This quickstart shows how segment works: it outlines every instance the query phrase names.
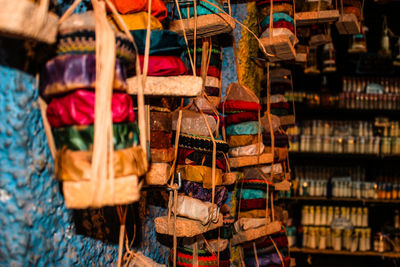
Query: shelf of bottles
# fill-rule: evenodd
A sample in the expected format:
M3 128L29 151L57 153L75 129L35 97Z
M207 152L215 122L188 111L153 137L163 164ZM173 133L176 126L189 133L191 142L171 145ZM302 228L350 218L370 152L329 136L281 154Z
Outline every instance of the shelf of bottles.
M385 233L378 230L374 230L369 224L369 208L353 205L345 206L303 205L301 209L301 221L299 226L288 226L287 229L289 243L292 252L351 255L362 255L396 257L400 257L400 233L399 213L396 209L394 216L394 227L395 231Z
M341 153L354 154L379 155L400 155L400 125L399 121L391 121L384 119L377 119L374 121L348 121L326 120L310 120L302 121L297 125L288 129L288 134L290 138L290 150L296 152L331 153L343 154Z

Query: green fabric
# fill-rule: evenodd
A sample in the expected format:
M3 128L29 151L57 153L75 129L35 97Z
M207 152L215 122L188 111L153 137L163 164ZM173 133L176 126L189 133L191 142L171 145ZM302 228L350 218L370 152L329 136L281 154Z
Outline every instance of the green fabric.
M52 129L56 147L57 150L62 148L66 146L69 150L88 150L92 147L94 134L94 125L83 125L81 126L74 126L55 128ZM119 124L113 124L113 137L114 149L118 150L126 148L131 147L138 144L139 140L139 129L135 123L123 123Z
M197 16L207 15L212 14L217 14L222 12L217 8L210 4L200 0L197 5ZM186 3L181 3L179 4L181 12L182 18L183 19L184 19L188 18L188 14L187 10L189 6L189 17L194 17L194 6L193 2L188 2ZM209 0L207 1L211 3L223 10L223 8L219 2L214 0ZM179 16L178 12L176 7L175 6L174 13L174 19L176 20L180 19Z
M232 136L233 135L254 135L258 134L258 122L256 121L248 121L250 122L245 122L228 126L226 129L226 135ZM262 127L260 127L260 131L262 132Z
M181 55L182 51L186 48L186 44L183 36L171 31L167 30L152 30L150 36L150 55ZM134 30L130 31L133 36L138 49L138 53L141 55L145 55L145 46L146 36L147 30Z
M266 198L266 194L265 190L253 189L238 189L237 192L237 199L255 199Z

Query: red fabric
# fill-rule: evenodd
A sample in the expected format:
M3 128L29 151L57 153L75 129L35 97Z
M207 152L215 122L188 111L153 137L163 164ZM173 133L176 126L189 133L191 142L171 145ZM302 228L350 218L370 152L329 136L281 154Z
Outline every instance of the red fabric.
M72 125L87 125L95 123L94 122L95 92L81 89L60 97L53 97L46 110L48 120L52 128L53 127L60 127ZM135 116L133 109L133 102L131 97L125 93L113 93L112 100L112 114L114 123L127 122L134 122Z
M271 108L276 109L289 109L289 103L285 102L281 102L277 103L272 103L270 104Z
M257 209L265 209L266 207L266 199L241 199L238 207L240 207L240 211L245 211Z
M241 113L236 113L228 115L224 120L227 127L228 126L234 124L238 124L243 122L252 121L257 121L258 119L258 112L239 112Z
M207 73L207 76L211 76L213 77L220 78L221 70L215 66L209 66ZM199 76L201 75L201 68L196 68L196 75Z
M179 165L199 165L201 164L200 159L198 160L193 160L193 161L189 159L188 158L189 155L195 152L193 149L179 148L178 152L177 161ZM226 170L226 160L223 158L219 158L217 154L216 163L216 167L224 171ZM208 154L204 153L204 155L207 155L211 160L212 158L212 154ZM203 165L207 166L207 162Z
M253 102L249 102L245 101L236 100L234 101L227 101L220 103L219 108L221 111L224 104L225 108L225 112L230 111L256 111L261 110L261 105L257 103Z
M271 236L274 241L275 242L277 247L280 248L288 247L288 241L284 231L281 231L274 234ZM257 241L256 242L256 248L263 248L268 247L272 245L272 242L268 235L266 237ZM253 251L253 244L251 243L246 243L242 245L245 250Z
M123 0L111 0L111 1L114 5L118 11L119 13L124 14L134 13L142 11L148 11L148 0L129 0L131 1ZM151 7L151 15L155 16L160 21L164 20L167 16L167 9L163 1L161 0L152 0Z
M294 25L291 23L287 21L278 21L273 23L273 28L286 28L290 30L290 31L294 33ZM269 24L267 24L267 26L263 29L265 30L269 28Z
M151 55L149 57L148 71L147 76L174 76L187 74L188 72L187 68L179 56ZM144 55L139 55L140 65L143 73L144 59Z

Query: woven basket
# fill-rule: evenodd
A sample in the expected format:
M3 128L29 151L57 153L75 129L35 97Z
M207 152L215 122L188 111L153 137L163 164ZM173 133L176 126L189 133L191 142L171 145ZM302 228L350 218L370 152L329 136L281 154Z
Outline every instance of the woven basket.
M0 0L0 31L1 35L10 36L12 37L32 39L51 44L56 42L58 26L58 17L55 13L48 12L48 8L49 0L41 0L40 5L28 0Z

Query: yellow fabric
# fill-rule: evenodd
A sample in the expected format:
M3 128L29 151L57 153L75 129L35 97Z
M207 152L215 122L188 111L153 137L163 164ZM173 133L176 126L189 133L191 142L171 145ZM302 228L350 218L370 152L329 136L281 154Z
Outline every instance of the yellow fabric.
M238 214L238 218L265 218L265 209L259 210L261 209L253 209L255 210L245 211L240 211Z
M181 173L181 178L189 181L203 183L203 187L206 188L212 188L212 168L206 166L194 165L178 165L177 169L178 170L176 171ZM216 187L217 186L222 184L222 172L221 170L216 168L215 183Z
M56 154L57 158L57 164L56 173L59 179L65 181L70 181L91 180L91 169L92 151L73 151L65 148L61 150L58 150ZM147 171L148 165L146 158L141 147L132 147L126 149L116 150L113 155L115 178L131 175L141 176Z
M138 30L147 29L147 27L148 13L144 11L132 14L120 15L124 21L127 26L129 30ZM155 17L151 15L151 19L150 26L151 30L162 30L163 28L161 22ZM115 27L121 31L122 31L122 28L118 22L118 21L115 16L116 15L110 15L109 19Z
M258 143L258 135L234 135L232 136L227 136L227 142L230 148L245 146Z

